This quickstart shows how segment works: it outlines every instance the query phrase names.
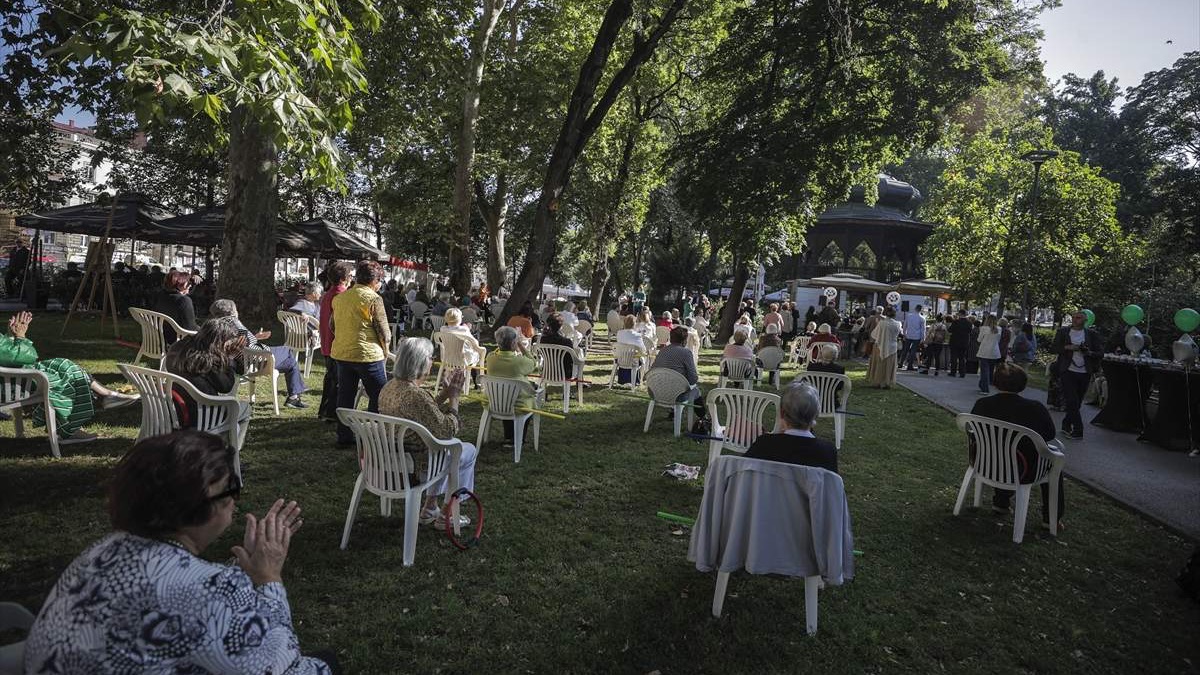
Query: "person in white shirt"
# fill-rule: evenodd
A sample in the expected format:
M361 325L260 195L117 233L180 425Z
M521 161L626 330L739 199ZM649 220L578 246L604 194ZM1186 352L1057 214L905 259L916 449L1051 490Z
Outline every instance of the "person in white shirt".
M451 348L450 343L455 342L461 346L463 361L469 366L477 366L485 362L487 350L480 345L468 327L462 324L462 312L456 308L451 308L444 313L445 323L439 331L447 336L452 336L449 342L443 338L443 350ZM478 370L471 369L471 381L474 382L477 378Z
M631 314L620 317L624 328L617 333L617 344L629 346L635 348L639 354L639 360L644 364L647 351L643 333L635 329L635 317ZM631 383L631 374L629 369L621 368L618 372L620 383Z
M904 351L899 362L908 370L912 371L916 369L914 364L918 354L919 347L925 336L926 324L925 318L922 314L922 306L917 305L914 311L906 313L903 324L904 338Z
M1000 347L1000 342L1002 335L996 315L988 313L980 327L978 336L979 344L977 355L980 365L979 389L981 394L990 394L991 378L992 370L1002 358Z
M323 292L323 286L318 282L310 282L304 286L304 296L299 299L287 310L305 316L309 325L309 340L317 349L320 345L319 330L320 307L318 303Z

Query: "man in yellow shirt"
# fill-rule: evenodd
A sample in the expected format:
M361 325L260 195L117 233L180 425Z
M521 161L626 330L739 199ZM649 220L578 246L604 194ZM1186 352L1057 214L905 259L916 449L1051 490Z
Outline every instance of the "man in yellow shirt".
M519 334L515 328L506 325L495 332L498 349L486 358L486 373L488 377L526 381L525 378L536 370L538 363L530 352L529 347L519 339ZM512 420L504 420L505 440L510 443L514 436L514 428ZM524 394L518 399L517 407L533 408L533 396Z

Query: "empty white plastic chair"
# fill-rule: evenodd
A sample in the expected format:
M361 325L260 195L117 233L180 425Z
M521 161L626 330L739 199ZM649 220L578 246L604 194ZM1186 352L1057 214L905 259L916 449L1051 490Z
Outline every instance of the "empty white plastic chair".
M606 317L607 337L610 348L616 347L617 334L623 327L622 318L619 312L615 309L609 311Z
M755 382L755 370L756 366L753 360L736 358L722 358L720 362L720 371L718 383L718 388L739 387L753 391Z
M790 360L792 365L797 366L807 363L808 351L808 346L812 337L806 336L796 337L792 344L790 355Z
M487 399L480 421L476 448L481 447L487 438L490 424L493 419L513 421L514 427L514 463L519 463L522 451L525 424L532 416L533 438L533 446L536 451L539 447L540 433L540 416L531 412L518 410L518 399L525 395L532 395L534 399L534 407L539 407L544 399L544 390L536 389L529 381L483 376L481 379Z
M461 321L463 325L468 327L473 333L477 331L477 327L476 325L480 320L478 313L473 307L466 307L461 310Z
M411 317L410 326L415 330L423 330L426 325L426 320L429 313L429 308L424 302L418 301L413 301L409 306Z
M849 377L842 374L806 371L797 375L793 382L805 382L817 389L820 399L820 410L819 417L832 417L834 421L835 439L835 447L840 449L845 431L846 416L845 412L851 391L851 382Z
M751 574L778 574L804 578L806 633L813 636L818 630L818 594L822 580L829 586L840 585L855 575L851 521L842 478L827 469L726 455L709 467L698 517L692 531L687 558L695 563L697 571L718 571L711 611L714 617L720 618L731 572L742 569Z
M445 319L443 315L434 315L430 314L429 319L432 332L438 332L445 324Z
M213 396L200 392L193 384L182 377L166 372L125 364L118 364L119 371L141 392L142 418L137 441L171 432L183 428L173 399L172 388L177 387L196 404L196 419L188 427L225 437L227 443L235 452L235 469L240 479L240 450L243 445L248 428L250 415L249 404L240 402L233 395Z
M347 548L351 531L364 490L380 497L381 514L386 517L391 515L391 502L399 498L405 501L402 565L411 566L414 562L418 523L424 494L435 484L444 479L449 479L448 495L457 490L458 468L463 445L459 439L435 439L426 427L414 421L375 413L340 408L336 411L340 420L354 432L359 459L360 469L351 497L340 546L343 551ZM423 471L418 473L415 458L404 449L404 437L409 431L420 438L427 451ZM459 526L456 518L451 520L457 530Z
M6 632L12 630L22 631L27 634L35 620L35 615L21 605L10 602L0 602L0 632ZM24 640L0 646L0 674L18 674L23 672Z
M773 384L777 390L780 388L780 372L783 362L786 357L782 349L778 347L765 347L755 355L763 371L767 376L767 380L769 384Z
M692 388L685 377L676 371L665 368L651 368L646 374L646 385L651 398L648 404L644 428L644 433L649 430L655 408L660 407L673 410L673 435L678 438L681 433L681 425L685 406L688 414L688 430L694 425L694 408L692 400L679 401L680 397Z
M257 381L261 378L269 379L274 415L279 416L278 389L279 374L275 367L274 353L269 349L263 348L246 348L243 352L244 371L238 377L237 384L232 392L235 398L239 398L243 383L249 385L249 400L251 404L256 402Z
M592 348L592 344L594 328L592 323L586 320L580 319L575 328L578 333L582 336L582 343L586 352Z
M664 346L670 343L670 333L671 329L661 325L655 327L655 331L656 347Z
M277 318L285 327L285 345L293 354L299 364L302 353L304 357L304 367L303 376L307 378L311 374L312 360L315 346L310 336L310 331L313 325L308 315L286 311L277 311Z
M614 360L610 374L609 389L617 383L618 369L630 369L630 385L635 388L641 385L643 369L645 368L642 351L631 345L616 343L614 349Z
M131 317L137 322L141 330L141 345L138 352L133 361L135 366L143 356L159 360L159 369L162 370L167 348L165 335L163 329L164 325L169 325L175 331L177 340L183 337L195 334L196 331L184 329L170 316L144 309L129 307Z
M778 432L778 421L780 396L776 393L717 388L710 391L706 398L712 437L709 442L709 467L725 448L743 455L759 436L770 427L772 433Z
M541 386L547 390L551 387L561 387L563 396L562 409L563 414L568 414L570 402L572 385L575 386L578 403L582 406L583 386L583 379L574 377L574 361L576 354L573 350L561 345L543 344L536 344L533 351L541 363ZM572 370L568 372L564 363L571 363Z
M966 432L973 443L973 452L962 482L953 513L958 516L972 480L975 480L974 505L977 509L981 503L983 484L1016 492L1013 537L1014 543L1021 544L1023 537L1032 487L1045 483L1049 485L1049 528L1052 535L1057 535L1059 478L1067 460L1057 440L1047 443L1041 435L1026 427L968 413L960 413L956 418L959 428ZM1036 465L1031 469L1032 483L1020 482L1022 461L1017 447L1023 439L1028 439L1037 451Z
M52 457L61 458L55 414L49 399L49 381L45 374L35 369L13 368L0 367L0 411L11 413L13 420L15 438L24 438L24 410L33 408L39 405L43 406L46 428Z

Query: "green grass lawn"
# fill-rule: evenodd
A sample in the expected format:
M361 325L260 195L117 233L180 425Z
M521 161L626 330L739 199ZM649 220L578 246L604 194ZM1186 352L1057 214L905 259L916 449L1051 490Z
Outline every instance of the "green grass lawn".
M518 466L496 443L484 445L477 466L477 489L488 516L482 545L461 554L440 534L422 527L413 568L401 566L402 518L381 518L376 498L365 496L347 551L337 549L357 466L351 451L333 449L333 428L315 419L315 407L274 417L261 395L242 455L247 486L239 508L261 513L276 496L301 500L307 522L293 544L285 578L302 647L336 649L349 673L480 671L490 672L745 673L772 672L1070 672L1155 673L1195 672L1200 664L1200 608L1179 594L1173 581L1193 545L1072 481L1067 481L1067 531L1056 539L1030 529L1022 546L1011 543L1011 518L968 507L958 519L950 513L965 466L965 445L951 415L903 389L866 389L862 367L855 367L850 408L867 416L850 418L840 458L860 557L855 580L821 593L819 634L805 636L802 581L734 574L720 621L709 615L716 574L700 574L686 560L687 538L653 515L659 510L695 516L703 483L674 481L659 475L668 462L705 463L706 445L672 437L665 412L657 412L650 433L642 434L645 401L605 390L610 360L595 356L586 371L594 384L566 421L543 420L540 452L528 445ZM64 566L109 528L101 494L110 469L138 431L139 409L101 412L92 429L111 439L65 448L62 460L51 460L42 430L18 442L6 422L0 442L0 597L37 609ZM132 359L134 352L100 336L95 320L73 321L68 339L58 339L60 320L42 314L30 332L42 355L72 357L103 382L118 381L115 361ZM239 523L209 550L206 556L222 561L241 534ZM480 407L464 404L462 439L474 441ZM716 384L716 352L705 354L701 370L706 388ZM309 385L319 386L322 370L314 366ZM1040 504L1034 504L1029 521L1040 522ZM833 434L827 422L817 434Z

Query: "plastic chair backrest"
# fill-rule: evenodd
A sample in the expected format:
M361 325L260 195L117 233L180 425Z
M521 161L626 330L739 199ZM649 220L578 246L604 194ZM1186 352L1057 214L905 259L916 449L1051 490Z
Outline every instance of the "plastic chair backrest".
M44 373L32 369L0 367L0 407L35 399L40 400L49 389L48 379Z
M564 368L564 358L570 363L574 357L573 351L565 346L540 343L534 346L534 351L542 364L541 380L544 385L564 384L574 375Z
M488 402L487 405L489 414L498 418L512 417L518 414L515 408L521 395L533 396L534 392L533 385L527 381L485 376L481 379Z
M351 409L342 408L337 411L341 421L353 431L360 454L360 468L366 488L376 494L400 494L413 489L412 475L415 464L404 448L404 438L409 433L416 435L429 451L426 481L429 482L447 474L450 460L449 447L461 442L455 439L437 440L426 427L412 420Z
M300 352L305 352L310 348L309 333L309 323L304 314L282 310L277 312L277 318L285 327L285 346L292 350L296 350Z
M632 345L624 344L617 344L614 348L614 354L616 363L618 367L628 369L638 367L640 356L642 352Z
M614 310L610 310L606 317L606 324L608 328L608 332L610 336L615 338L616 334L622 329L622 318L618 311Z
M811 340L811 336L802 336L797 338L793 346L793 352L797 357L802 356L807 357L807 352L808 346Z
M670 329L664 326L656 326L655 331L657 344L662 345L670 343Z
M1021 441L1027 439L1032 442L1038 453L1038 458L1033 473L1033 482L1039 481L1049 474L1054 460L1062 455L1050 449L1041 435L1026 427L968 413L961 413L955 418L959 427L974 439L975 449L973 465L977 473L984 479L1016 488L1019 484L1022 471L1018 448Z
M35 618L34 614L19 604L8 602L0 602L0 631L18 630L27 633L33 625ZM24 640L0 646L0 673L23 673Z
M577 324L576 329L579 333L585 336L593 330L593 324L586 320L580 319Z
M462 318L462 324L469 327L479 320L479 316L475 309L469 307L461 310Z
M671 406L675 405L681 395L688 391L691 387L684 376L676 371L666 368L652 368L646 373L645 382L652 398L659 404Z
M121 372L141 392L142 418L139 439L170 433L181 427L172 396L172 386L178 386L196 403L197 411L196 430L214 429L236 421L238 402L231 396L213 396L200 392L193 384L182 377L162 371L125 364L117 364Z
M756 354L757 359L761 362L762 366L765 370L771 371L778 370L785 357L783 350L778 347L765 347Z
M423 320L428 312L428 306L424 303L420 301L415 301L410 304L410 310L415 321L419 321Z
M850 378L844 374L805 371L798 374L793 382L805 382L813 386L818 391L820 398L820 417L828 417L834 415L837 411L845 409L845 405L850 395L851 383Z
M466 367L467 365L464 354L465 342L460 336L442 331L438 331L433 334L435 344L440 345L440 359L446 367Z
M243 356L244 372L240 375L243 381L252 379L270 373L274 368L274 356L271 350L265 347L251 348L243 349Z
M445 320L444 316L434 315L429 316L433 331L440 331L445 324Z
M774 393L743 390L718 388L710 391L707 397L707 403L715 427L723 429L724 446L745 452L766 429L777 427L780 396ZM767 415L773 407L775 411Z
M748 359L734 358L722 358L720 362L720 371L727 379L736 380L747 380L753 377L755 365L754 361Z
M168 315L144 309L129 307L131 317L139 324L142 334L141 338L142 342L140 353L152 359L160 359L165 355L167 348L163 326L170 325L176 333L178 339L196 332L184 329L172 318Z

